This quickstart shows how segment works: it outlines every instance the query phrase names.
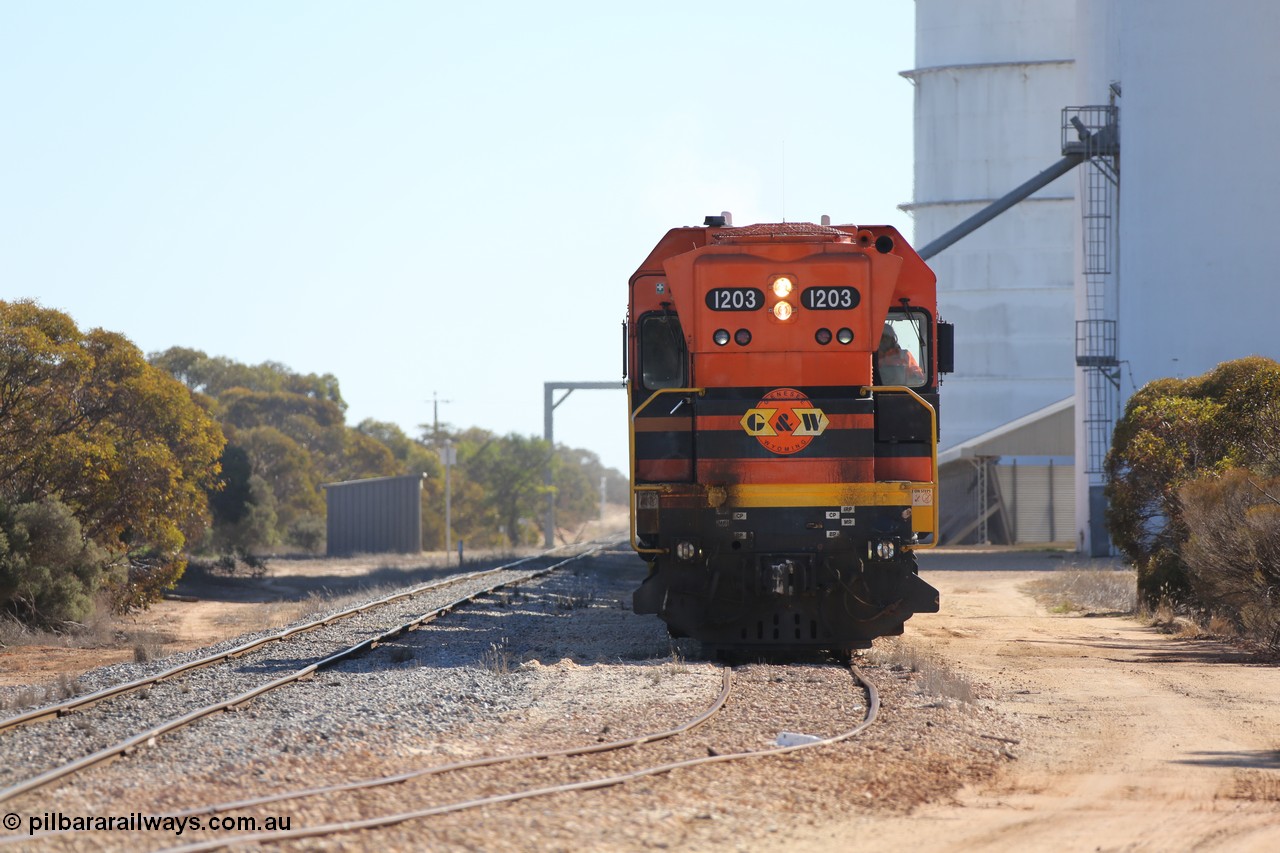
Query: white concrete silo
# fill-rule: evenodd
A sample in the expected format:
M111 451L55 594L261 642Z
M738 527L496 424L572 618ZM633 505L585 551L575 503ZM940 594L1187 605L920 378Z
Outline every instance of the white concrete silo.
M940 313L956 325L956 373L947 378L940 410L942 541L1058 541L1073 538L1075 506L1071 473L1070 402L1074 389L1076 182L1068 173L928 260L938 276ZM1059 161L1062 157L1061 108L1074 100L1075 0L968 0L964 3L916 0L916 69L906 74L916 85L915 123L916 155L913 211L915 246L920 249Z
M1101 517L1099 463L1110 429L1100 431L1098 420L1115 414L1129 394L1153 378L1201 374L1223 361L1255 353L1280 359L1271 320L1280 308L1280 289L1270 284L1268 247L1280 221L1280 161L1271 150L1280 134L1280 113L1269 104L1280 85L1280 6L1270 0L1228 0L1208 6L1186 0L979 0L963 3L917 0L916 117L915 245L920 248L990 200L1039 171L1060 155L1059 112L1063 107L1114 104L1118 109L1121 143L1119 190L1106 272L1098 275L1090 229L1099 174L1086 164L930 260L939 277L941 309L957 326L957 375L948 379L942 407L943 446L997 455L1034 454L1034 450L1007 451L1004 430L1037 418L1032 412L1074 393L1077 541L1087 549ZM1103 406L1097 404L1099 370L1077 366L1076 323L1101 317L1115 337L1102 361L1119 384Z
M1077 0L1078 103L1106 103L1117 88L1121 133L1121 199L1117 232L1121 242L1115 277L1120 403L1147 381L1168 376L1191 376L1205 372L1220 362L1253 354L1280 358L1272 320L1280 311L1280 290L1271 283L1269 248L1280 223L1280 163L1273 150L1280 133L1280 114L1271 103L1280 87L1280 57L1273 47L1280 38L1280 7L1269 0L1229 0L1209 6L1189 0ZM1083 458L1085 438L1077 428L1077 460ZM1078 479L1077 515L1087 511Z
M915 84L915 183L913 203L914 243L919 248L1060 159L1060 109L1076 99L1074 71L1075 0L916 0L916 69L905 73ZM940 312L956 325L956 374L947 378L941 416L941 442L944 449L1061 401L1073 394L1075 272L1072 236L1076 227L1075 179L1068 174L929 261L938 276Z
M1208 7L1185 0L1128 0L1110 3L1120 49L1112 52L1123 88L1123 201L1119 223L1124 245L1120 262L1120 356L1128 362L1136 386L1158 377L1198 375L1222 361L1253 354L1280 357L1274 322L1280 310L1280 288L1275 287L1271 252L1280 224L1280 161L1275 150L1280 134L1280 115L1274 94L1280 90L1280 6L1269 0L1226 0Z

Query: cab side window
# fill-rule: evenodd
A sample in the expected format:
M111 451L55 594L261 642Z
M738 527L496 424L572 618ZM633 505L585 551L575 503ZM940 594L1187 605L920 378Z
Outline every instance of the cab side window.
M928 318L922 312L891 310L884 325L875 361L879 385L899 385L916 388L924 386L927 380L926 365L930 364L928 348Z
M640 369L643 385L650 390L686 387L688 358L685 340L678 317L674 313L649 314L642 319L640 331Z

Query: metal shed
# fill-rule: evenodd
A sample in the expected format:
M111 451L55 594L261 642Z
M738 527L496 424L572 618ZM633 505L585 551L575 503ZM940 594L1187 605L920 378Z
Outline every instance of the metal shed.
M942 544L1071 543L1076 537L1073 450L1074 397L1070 397L955 446L938 457L941 484Z
M327 556L339 556L360 553L417 553L421 551L422 526L421 513L422 484L426 474L414 474L339 482L323 485L326 494Z

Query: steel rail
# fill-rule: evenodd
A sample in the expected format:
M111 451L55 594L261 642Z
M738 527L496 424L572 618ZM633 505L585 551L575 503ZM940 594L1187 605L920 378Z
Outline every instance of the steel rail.
M726 666L723 670L721 691L709 707L695 718L671 729L604 743L474 759L404 772L399 774L269 795L261 797L192 808L166 814L161 817L180 818L214 814L313 796L379 787L458 770L492 766L520 761L568 757L613 751L668 739L694 730L722 710L730 695L733 683L732 670Z
M801 750L834 744L851 738L870 727L877 718L880 706L878 691L859 669L850 666L853 676L862 685L867 697L867 711L862 722L848 731L812 742L739 753L713 755L677 761L616 775L553 786L518 791L400 813L281 832L263 832L224 838L164 849L161 853L194 853L225 848L235 844L268 843L374 829L442 814L561 793L600 789L680 769L722 762L793 753Z
M599 544L590 549L543 568L526 572L523 576L502 582L471 593L373 637L369 638L300 669L230 698L204 706L133 736L123 741L0 790L0 802L4 802L92 766L129 753L163 735L216 713L233 709L267 692L308 677L320 670L362 653L440 616L448 613L458 606L506 586L543 576L569 563L596 553L606 546Z
M63 716L77 709L158 683L179 674L241 656L264 645L304 633L388 604L429 591L502 571L508 571L524 563L547 556L548 551L497 567L427 582L403 591L369 602L351 607L334 614L251 641L226 651L181 664L154 675L115 685L61 702L32 710L16 716L0 720L0 732L43 719L56 716Z
M433 775L449 772L528 760L536 760L592 754L623 749L671 738L694 730L722 710L730 695L733 683L732 670L726 667L723 671L721 691L709 707L695 718L671 729L605 743L475 759L409 771L393 775L287 792L230 802L206 805L158 815L158 819L172 818L177 819L217 814L314 796L383 787ZM72 835L75 830L51 830L28 836L17 835L0 837L0 846Z

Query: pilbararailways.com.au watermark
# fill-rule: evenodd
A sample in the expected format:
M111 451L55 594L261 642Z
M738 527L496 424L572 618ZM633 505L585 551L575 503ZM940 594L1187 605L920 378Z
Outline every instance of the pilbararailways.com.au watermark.
M25 821L20 814L9 812L0 821L6 831L15 832L25 825L27 835L50 832L138 831L165 832L180 836L187 831L277 832L291 830L291 816L271 816L260 818L249 816L181 816L151 815L135 812L119 815L70 815L60 812L45 812L27 816Z

